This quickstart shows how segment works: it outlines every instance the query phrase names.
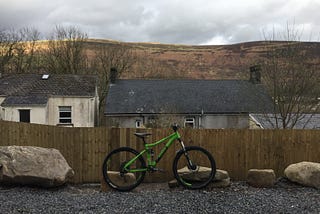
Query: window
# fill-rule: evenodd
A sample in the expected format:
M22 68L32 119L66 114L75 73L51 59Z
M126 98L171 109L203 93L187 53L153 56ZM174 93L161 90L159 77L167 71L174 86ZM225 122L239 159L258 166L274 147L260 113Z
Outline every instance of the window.
M72 116L71 106L59 106L59 123L62 124L70 124L72 123L72 119L71 114Z
M141 119L137 119L135 122L136 129L137 128L142 128L143 127L143 123Z
M193 117L187 117L186 119L185 117L184 127L189 128L194 128L195 126L195 118Z
M28 109L22 109L24 110L19 110L19 119L20 117L19 121L21 122L30 123L30 110Z

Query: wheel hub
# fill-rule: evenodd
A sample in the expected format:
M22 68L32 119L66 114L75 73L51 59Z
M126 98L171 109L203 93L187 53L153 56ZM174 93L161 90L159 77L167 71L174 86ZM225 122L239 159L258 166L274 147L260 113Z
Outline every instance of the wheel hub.
M127 169L125 169L125 164L126 166L127 162L123 162L120 166L119 172L120 170L120 175L123 176L126 172L127 174Z

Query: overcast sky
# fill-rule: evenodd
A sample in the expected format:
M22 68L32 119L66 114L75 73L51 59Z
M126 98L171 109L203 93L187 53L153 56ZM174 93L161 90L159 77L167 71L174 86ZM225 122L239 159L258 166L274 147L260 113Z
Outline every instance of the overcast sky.
M273 28L279 33L288 23L303 32L302 40L308 41L313 40L319 41L320 33L320 0L49 0L0 0L0 28L7 28L34 27L45 35L57 25L69 25L76 26L88 34L90 38L104 38L130 42L151 42L187 44L227 44L259 40L264 40L263 32L269 35Z

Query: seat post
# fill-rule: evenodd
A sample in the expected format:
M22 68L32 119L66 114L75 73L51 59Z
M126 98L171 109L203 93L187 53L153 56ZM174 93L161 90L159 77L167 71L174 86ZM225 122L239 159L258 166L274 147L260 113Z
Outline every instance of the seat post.
M142 137L143 143L146 144L145 137Z

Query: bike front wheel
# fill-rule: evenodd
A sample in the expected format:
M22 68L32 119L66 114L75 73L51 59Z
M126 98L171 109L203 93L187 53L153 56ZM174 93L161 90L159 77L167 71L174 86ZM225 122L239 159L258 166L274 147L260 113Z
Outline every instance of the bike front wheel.
M208 151L203 148L196 146L185 147L185 152L184 150L180 150L175 157L173 164L173 172L175 177L180 184L185 187L191 189L198 189L206 187L213 179L215 175L216 171L216 165L213 157Z
M114 150L109 154L108 154L103 163L103 176L106 183L112 188L121 191L129 191L133 189L139 185L143 181L146 171L146 165L144 160L142 156L140 156L134 161L125 169L125 165L139 155L137 151L131 148L127 147L123 147L118 149Z

